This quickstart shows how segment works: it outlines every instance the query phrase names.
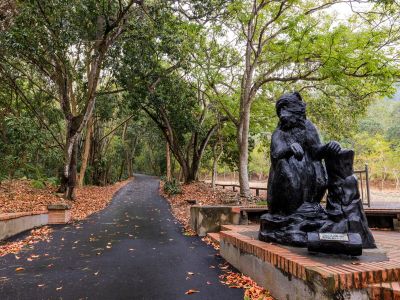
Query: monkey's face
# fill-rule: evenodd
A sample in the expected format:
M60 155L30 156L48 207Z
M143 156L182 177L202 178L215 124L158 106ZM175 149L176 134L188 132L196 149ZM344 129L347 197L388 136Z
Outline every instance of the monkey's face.
M302 113L298 111L297 106L296 104L288 103L286 104L280 108L279 116L280 122L282 129L286 130L297 127L300 128L304 128L306 116Z

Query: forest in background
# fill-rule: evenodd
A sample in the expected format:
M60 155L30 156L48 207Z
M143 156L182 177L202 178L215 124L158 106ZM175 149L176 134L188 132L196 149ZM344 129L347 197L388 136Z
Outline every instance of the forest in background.
M350 137L336 139L343 145L343 147L355 150L355 170L364 170L366 164L368 164L370 180L374 182L381 188L400 188L400 92L398 92L391 98L377 100L369 105L365 115L361 116ZM266 180L269 172L269 137L271 133L267 131L261 134L265 139L257 137L255 145L250 155L249 168L252 181ZM237 180L237 169L233 166L228 164L221 159L218 169L219 179L224 180ZM211 174L212 160L209 159L203 168L201 173L203 178L211 179ZM329 133L320 132L325 141Z
M356 166L361 169L365 163L369 164L372 177L381 181L398 180L400 131L400 109L398 96L393 96L399 76L398 44L400 37L398 18L400 10L396 3L373 3L340 21L330 8L339 1L287 1L273 2L260 0L232 1L217 0L199 1L70 1L53 0L49 1L1 1L0 6L0 169L0 179L28 178L39 188L50 182L58 185L67 198L73 197L73 186L86 184L105 185L131 176L135 172L166 176L168 169L174 177L186 182L197 180L199 172L203 175L226 171L239 171L241 184L246 192L246 176L265 177L268 172L270 135L276 125L275 102L284 92L299 90L307 104L308 115L319 128L324 140L335 139L356 151Z

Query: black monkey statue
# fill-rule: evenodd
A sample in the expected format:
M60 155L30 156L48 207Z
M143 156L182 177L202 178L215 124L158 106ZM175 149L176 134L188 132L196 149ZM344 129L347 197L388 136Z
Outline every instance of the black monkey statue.
M298 246L307 246L308 233L328 233L327 237L334 237L338 234L359 234L359 247L368 248L376 247L373 237L368 226L359 195L357 178L353 175L353 164L354 152L350 150L343 150L337 141L332 141L325 144L321 143L319 135L316 128L312 122L306 118L306 105L298 92L283 94L276 103L276 112L279 118L278 126L272 135L271 144L271 166L268 181L268 188L267 199L269 212L261 217L259 236L260 240ZM320 203L328 189L326 210Z

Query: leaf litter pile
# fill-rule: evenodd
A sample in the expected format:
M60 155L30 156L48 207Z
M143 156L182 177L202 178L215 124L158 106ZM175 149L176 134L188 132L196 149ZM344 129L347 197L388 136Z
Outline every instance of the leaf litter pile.
M110 185L102 187L98 186L87 186L76 188L76 199L73 201L66 200L56 193L57 187L49 185L42 189L34 188L29 180L10 180L2 181L0 185L0 214L7 213L42 211L46 211L48 204L66 204L70 206L73 220L80 220L84 219L90 215L105 208L110 202L114 193L130 181L130 179ZM52 230L49 226L45 226L40 228L31 230L30 235L22 240L0 244L0 257L10 253L16 254L24 248L29 247L40 241L49 241Z
M259 286L249 277L242 274L230 271L227 272L219 276L222 283L227 285L231 288L240 288L245 289L244 299L247 300L273 300L273 299L266 290Z
M50 235L52 233L52 229L48 226L43 227L31 230L30 235L25 238L21 240L6 243L2 245L0 243L0 257L10 253L15 254L19 253L23 248L32 248L34 244L38 242L43 241L49 242L51 238ZM18 259L18 256L15 257Z
M235 192L224 189L212 189L210 185L202 182L198 182L182 185L182 194L173 195L169 195L164 192L163 186L163 182L160 183L160 194L170 203L172 212L174 216L185 228L184 235L195 235L196 233L189 227L190 217L190 202L187 200L196 200L196 204L205 205L239 205L241 201L238 192ZM221 283L228 286L230 288L241 288L245 290L244 297L245 300L273 300L268 291L261 287L249 277L243 274L232 271L229 264L225 263L218 266L224 274L219 276ZM207 237L203 237L202 241L214 247L214 249L219 250L219 245ZM189 290L184 294L189 295L201 292L197 290ZM215 266L210 266L210 268L215 268Z

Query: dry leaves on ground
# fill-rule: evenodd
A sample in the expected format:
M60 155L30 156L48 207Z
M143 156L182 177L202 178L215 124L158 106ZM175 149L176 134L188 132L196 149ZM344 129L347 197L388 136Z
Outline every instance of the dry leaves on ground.
M72 216L73 220L81 220L92 214L105 208L111 200L114 193L132 179L130 179L104 187L98 186L87 186L76 188L76 199L72 201L65 200L56 193L56 187L50 185L43 189L39 189L33 188L29 180L9 180L1 182L0 187L0 213L30 212L33 211L46 211L49 204L68 204L71 208Z
M47 226L31 230L30 235L27 237L21 240L13 242L8 242L2 245L0 245L0 257L10 253L16 254L20 252L22 249L30 246L40 241L50 241L51 238L50 235L52 233L52 229ZM15 258L19 259L19 257Z
M227 285L231 288L240 288L245 289L244 299L253 300L273 300L273 299L266 290L259 286L249 277L242 274L230 271L227 272L219 276L222 283Z
M199 293L200 291L192 289L189 290L184 293L187 295L189 295L195 293Z
M208 237L206 236L207 237L203 237L202 240L204 242L208 245L210 245L216 250L220 250L220 248L219 244L218 244L213 241Z
M84 219L90 215L103 209L110 203L115 192L117 191L133 179L129 179L124 181L116 183L112 185L102 187L100 186L85 186L77 189L76 194L76 200L70 201L72 216L73 220L80 220Z
M43 189L39 189L32 187L32 182L28 180L6 180L1 182L0 187L0 213L28 212L35 211L46 211L47 205L62 202L62 199L55 194L57 188L51 185L47 186Z
M43 189L39 189L33 188L29 180L13 180L1 182L0 189L0 213L30 212L31 211L46 211L48 204L68 204L71 208L72 220L82 220L90 215L103 209L109 204L114 193L130 181L130 179L110 185L102 187L96 186L86 186L76 189L76 199L73 201L68 201L56 195L56 187L52 186L48 186ZM0 257L10 253L16 254L24 247L31 245L40 241L49 240L52 229L46 226L41 228L32 230L30 235L24 239L19 241L6 243L0 246Z

